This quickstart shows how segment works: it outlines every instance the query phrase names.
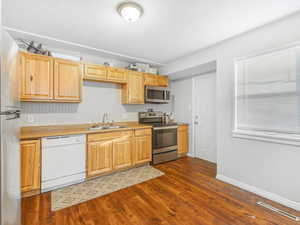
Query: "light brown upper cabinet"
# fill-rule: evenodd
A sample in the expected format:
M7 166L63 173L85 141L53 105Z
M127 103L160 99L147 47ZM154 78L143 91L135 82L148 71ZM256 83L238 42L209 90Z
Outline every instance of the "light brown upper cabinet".
M157 81L158 85L159 86L164 87L168 87L169 83L168 82L168 77L166 76L158 76L158 83Z
M81 63L45 56L27 53L22 53L21 68L21 101L33 101L56 102L80 102L81 98L82 78L82 70Z
M127 81L127 70L120 68L111 67L107 67L107 81L113 82L116 83L126 83Z
M146 73L144 73L145 83L146 86L156 86L167 87L168 85L168 77L166 76L157 75Z
M67 60L59 59L55 59L54 64L54 99L60 101L80 102L81 97L82 79L82 68L80 63L75 62Z
M156 77L157 77L156 75L147 73L144 73L144 80L145 78L144 84L147 86L158 86L158 81Z
M29 101L48 100L53 99L53 58L49 57L31 54L22 53L21 56L21 101Z
M94 81L106 81L107 79L107 68L105 66L99 65L85 64L84 69L84 79Z
M40 140L30 140L26 141L22 141L21 144L21 190L23 193L38 190L40 189Z
M126 85L123 85L122 90L122 104L144 104L144 78L143 74L138 72L132 71L128 71L128 76L127 78L128 80Z
M80 102L83 82L83 79L87 80L103 82L117 83L122 85L122 104L144 104L144 85L168 87L168 77L146 73L139 72L128 70L122 68L110 67L99 65L77 62L40 55L22 52L21 55L21 101L57 102Z

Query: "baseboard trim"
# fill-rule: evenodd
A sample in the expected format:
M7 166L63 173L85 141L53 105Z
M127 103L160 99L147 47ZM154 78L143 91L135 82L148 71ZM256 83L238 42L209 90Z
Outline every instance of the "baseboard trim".
M216 178L224 182L231 184L247 191L251 192L268 199L281 204L290 208L300 211L300 203L292 201L276 194L272 193L256 187L254 186L249 185L236 180L225 176L220 174L218 174Z
M194 155L192 153L188 152L187 155L187 156L195 158L194 157Z

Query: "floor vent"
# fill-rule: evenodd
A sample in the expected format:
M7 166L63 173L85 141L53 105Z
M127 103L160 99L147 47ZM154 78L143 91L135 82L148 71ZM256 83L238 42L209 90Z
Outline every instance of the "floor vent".
M300 221L300 218L287 212L274 207L272 205L262 202L257 202L256 204L263 207L268 209L276 213L289 218L295 221Z

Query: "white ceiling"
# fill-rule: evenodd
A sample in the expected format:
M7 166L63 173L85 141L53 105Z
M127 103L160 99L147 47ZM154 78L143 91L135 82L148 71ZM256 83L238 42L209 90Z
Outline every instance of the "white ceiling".
M150 61L165 64L173 60L249 30L300 10L300 0L294 0L178 0L134 0L144 7L144 15L140 20L134 23L128 23L121 19L115 9L122 0L28 0L24 1L16 0L3 0L3 22L4 26L79 44L102 50L110 51L111 54L117 53L126 58L135 57L143 61Z

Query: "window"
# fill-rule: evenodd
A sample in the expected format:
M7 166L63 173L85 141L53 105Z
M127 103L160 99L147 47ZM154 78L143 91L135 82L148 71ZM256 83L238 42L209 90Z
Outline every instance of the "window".
M234 134L240 135L243 134L256 137L287 140L300 140L300 46L269 53L236 61L235 94L235 125Z

